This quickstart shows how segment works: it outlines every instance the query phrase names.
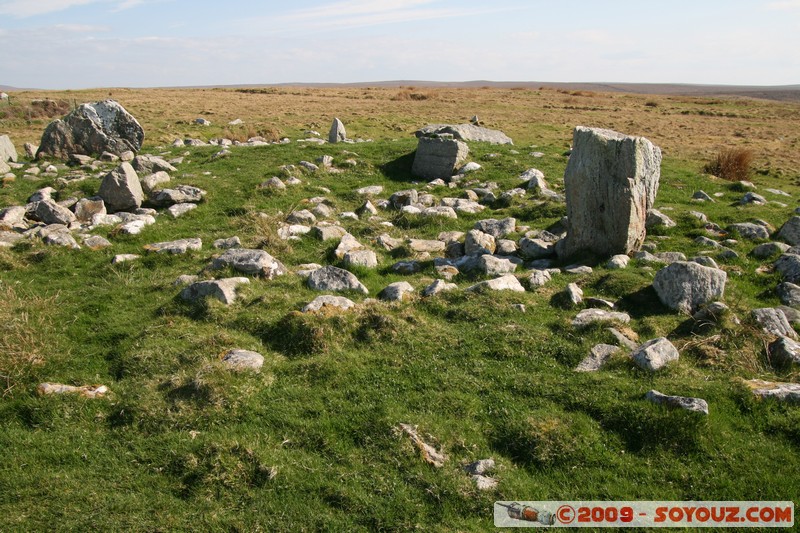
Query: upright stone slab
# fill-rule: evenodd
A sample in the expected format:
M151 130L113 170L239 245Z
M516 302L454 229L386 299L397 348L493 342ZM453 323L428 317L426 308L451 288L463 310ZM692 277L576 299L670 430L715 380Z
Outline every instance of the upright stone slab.
M18 158L18 155L15 147L7 135L0 135L0 161L4 162L8 161L17 162Z
M129 163L125 162L118 167L106 175L103 179L99 188L98 195L104 202L108 211L113 212L123 211L135 209L141 207L144 195L138 176L132 166Z
M645 228L647 213L653 206L658 188L660 175L661 150L644 137L630 137L615 131L577 126L573 135L573 148L564 176L567 207L567 236L559 253L565 258L584 251L605 257L637 251L645 239Z
M334 118L332 124L329 134L329 143L333 143L342 142L346 140L346 131L344 126L342 122L339 118Z
M437 137L420 137L412 168L412 174L427 179L447 179L454 175L458 166L466 159L469 149L465 143L451 138Z

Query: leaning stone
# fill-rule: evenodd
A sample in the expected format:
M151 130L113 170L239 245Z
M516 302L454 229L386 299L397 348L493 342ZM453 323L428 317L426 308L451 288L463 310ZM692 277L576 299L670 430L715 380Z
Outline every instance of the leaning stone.
M302 308L302 313L317 312L324 308L335 308L345 310L355 307L356 304L351 300L342 296L324 295L323 295L317 297Z
M778 309L772 308L761 308L752 310L751 314L754 320L761 328L764 332L771 335L788 337L794 339L798 339L797 334L789 323L785 314Z
M580 252L588 252L607 257L616 254L626 254L638 250L645 238L645 224L647 213L653 206L658 188L660 175L661 150L644 137L630 137L613 131L577 126L574 131L572 152L565 172L564 181L567 204L567 237L562 251L565 258Z
M629 350L635 350L639 345L631 339L616 328L607 328L606 331L610 333L615 339L619 345ZM635 335L632 331L631 335Z
M572 321L572 326L578 329L582 329L594 324L599 323L619 322L625 324L630 323L630 317L627 313L610 311L592 308L581 310L578 314Z
M43 395L76 394L89 399L101 398L109 393L109 389L103 385L95 385L73 386L64 384L52 383L40 383L37 388L38 394Z
M18 155L15 147L8 136L9 135L0 135L0 162L5 162L9 161L13 162L17 162L18 158Z
M368 289L351 273L346 270L332 266L326 266L311 273L307 280L307 284L312 290L325 291L333 291L337 292L344 291L356 291L364 294L368 294Z
M767 350L774 365L781 366L800 365L800 343L788 337L782 336L770 343Z
M690 314L696 310L703 304L722 298L724 292L727 275L724 271L703 266L693 262L675 262L659 271L654 278L653 286L659 298L664 305L671 309Z
M392 283L386 287L379 293L378 297L383 300L390 301L401 301L408 295L414 295L414 287L409 283L404 281Z
M772 398L781 401L793 403L800 403L800 384L796 383L769 382L756 379L743 382L752 390L754 395L760 398Z
M455 173L455 169L465 160L469 152L467 145L460 141L452 139L425 137L420 137L412 168L412 174L427 179L448 179Z
M231 349L222 356L222 362L228 366L235 370L260 370L264 363L264 357L260 354L254 351L239 349Z
M583 291L579 288L577 284L573 283L569 283L563 292L563 296L566 302L567 302L572 306L576 306L580 305L583 301Z
M343 264L347 267L354 266L368 268L376 268L378 265L378 261L375 252L368 250L353 250L344 254L343 259Z
M632 359L640 368L654 372L662 368L668 363L679 359L679 352L669 340L663 337L660 337L646 342L638 347L631 355Z
M466 291L473 292L481 292L487 290L499 291L502 290L509 290L515 292L525 292L524 288L516 277L511 274L507 274L507 275L475 284L467 288Z
M776 287L777 295L783 304L793 307L800 307L800 286L787 282L783 282Z
M740 205L765 205L769 202L762 196L758 194L752 192L748 192L739 200Z
M341 120L338 118L334 118L329 132L328 142L333 144L334 143L343 142L347 139L345 127Z
M782 226L777 235L777 237L792 245L793 246L800 245L800 216L793 216Z
M663 405L672 408L678 408L693 412L697 412L708 415L708 405L705 400L698 398L665 395L655 390L651 390L646 393L645 397L650 401L658 405Z
M145 245L145 250L158 253L182 254L186 253L190 250L200 250L202 247L202 241L198 238L189 238L172 241L156 243Z
M579 372L589 372L596 371L603 367L614 354L620 351L620 347L606 344L598 344L593 347L589 355L579 363L575 370Z
M216 280L195 282L181 291L180 296L183 300L190 301L212 297L217 299L227 306L234 303L237 297L236 290L239 285L249 283L249 279L242 277L235 277Z
M221 256L213 260L211 264L211 268L216 270L226 268L231 268L242 273L264 277L266 279L271 279L286 274L287 270L283 264L265 251L256 249L232 248L223 253Z
M43 200L35 203L32 211L32 217L46 224L59 224L68 225L76 220L74 213L68 209L54 202L47 200Z
M103 178L97 195L102 198L108 210L112 212L121 211L127 211L141 207L144 196L143 191L138 176L132 166L129 163L125 162L109 173Z
M775 270L781 274L784 281L791 282L791 283L800 282L800 255L789 253L784 253L774 263Z

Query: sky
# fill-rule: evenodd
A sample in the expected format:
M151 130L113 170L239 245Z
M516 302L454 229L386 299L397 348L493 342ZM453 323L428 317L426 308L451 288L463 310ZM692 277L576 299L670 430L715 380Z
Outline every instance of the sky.
M800 0L545 0L292 0L255 2L235 0L0 0L0 85L48 89L298 83L343 83L393 80L681 83L749 85L800 85Z

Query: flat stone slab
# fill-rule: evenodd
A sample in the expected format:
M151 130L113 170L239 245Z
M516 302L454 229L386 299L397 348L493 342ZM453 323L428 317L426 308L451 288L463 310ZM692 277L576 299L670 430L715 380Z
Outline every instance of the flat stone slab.
M244 284L249 284L250 279L242 277L235 277L216 280L202 281L193 283L181 291L180 296L183 300L189 301L212 297L217 299L226 305L234 303L237 297L236 290L239 285Z
M426 126L414 133L419 138L431 135L450 134L453 138L465 141L487 142L493 144L506 144L513 145L513 140L502 132L498 130L494 130L470 124L460 124L456 125L440 124L434 124Z
M45 382L38 385L37 390L38 394L44 395L76 394L83 397L92 399L104 397L110 391L105 385L94 385L74 386L62 384Z
M572 326L579 329L584 328L596 323L603 323L616 322L626 324L630 322L630 317L627 313L608 311L604 309L585 309L579 312L577 316L572 321Z
M301 309L303 313L316 312L324 308L334 308L343 310L352 309L356 304L351 300L342 296L326 295L322 295L317 297Z
M202 241L198 238L189 238L172 241L149 244L144 246L145 250L158 253L183 254L188 252L190 250L200 250L202 247Z
M800 403L800 384L796 383L774 382L769 382L756 379L743 382L751 389L754 395L760 398L772 398L781 401L793 403Z
M588 372L597 371L609 361L612 356L620 351L620 347L606 344L598 344L592 348L589 355L581 361L575 369L578 372Z
M239 349L232 349L225 353L222 358L222 362L233 369L238 370L260 370L264 363L264 357L260 354L254 351Z
M707 402L703 399L690 397L676 396L665 395L655 390L651 390L646 393L645 397L650 401L658 405L663 405L672 408L678 408L694 412L698 412L707 415L709 414Z
M247 274L261 276L267 279L272 279L278 276L286 274L287 270L283 264L272 256L263 250L239 248L231 248L226 251L219 257L213 260L211 264L211 269L221 269L229 267L239 272Z
M509 290L515 292L525 292L524 288L519 281L514 275L508 274L497 278L477 283L467 288L466 291L473 292L480 292L488 290L498 291L505 290Z

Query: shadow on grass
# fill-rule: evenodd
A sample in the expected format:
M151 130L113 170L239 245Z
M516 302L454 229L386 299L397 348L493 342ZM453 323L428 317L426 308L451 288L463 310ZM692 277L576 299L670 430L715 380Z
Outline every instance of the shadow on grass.
M419 179L412 174L411 170L416 153L415 151L383 164L380 168L387 178L393 181L404 182L409 182L418 181Z

